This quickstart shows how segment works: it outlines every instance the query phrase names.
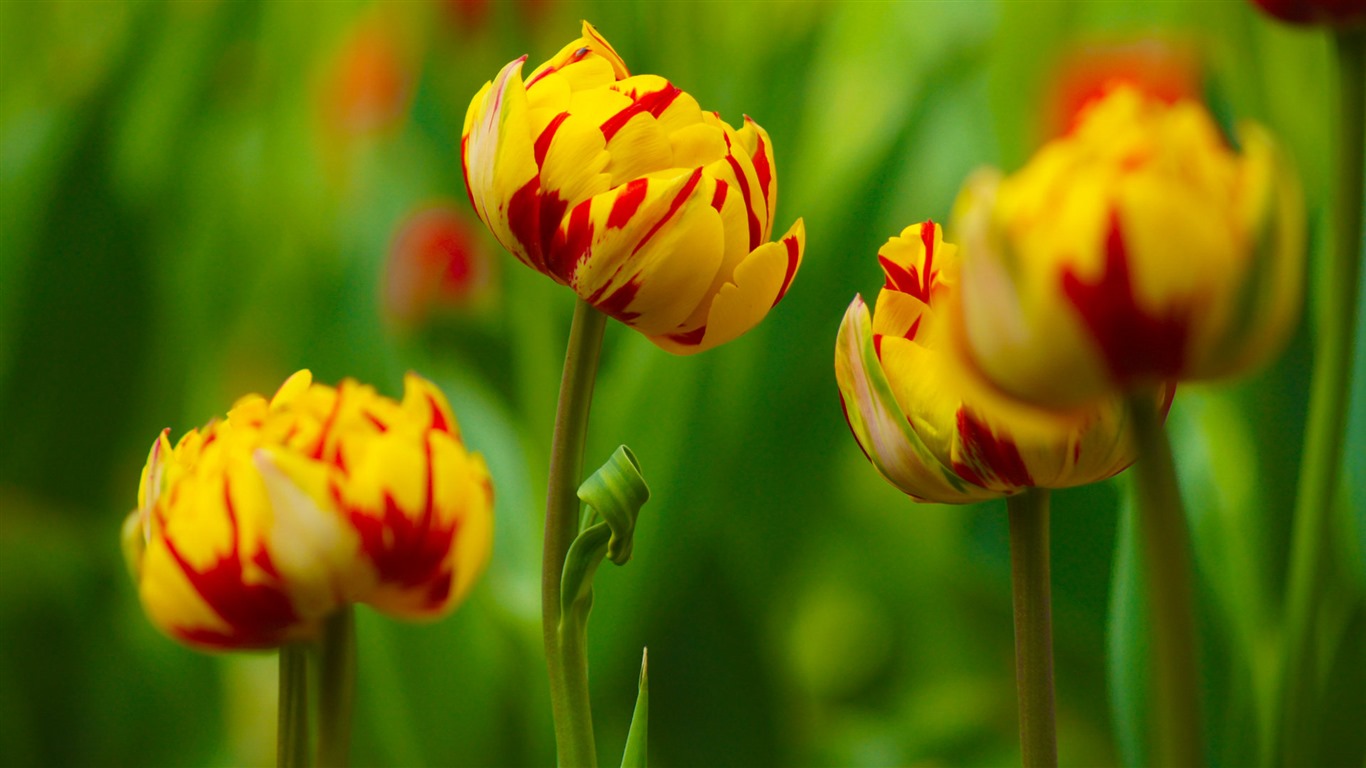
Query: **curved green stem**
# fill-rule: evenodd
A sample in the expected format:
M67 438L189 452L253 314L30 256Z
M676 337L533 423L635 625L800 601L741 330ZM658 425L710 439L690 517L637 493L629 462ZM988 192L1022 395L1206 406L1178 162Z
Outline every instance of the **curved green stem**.
M1035 487L1008 499L1014 618L1017 692L1023 765L1028 768L1057 766L1057 761L1049 551L1049 490Z
M355 690L356 654L354 607L347 602L325 620L320 650L320 661L318 765L322 768L343 768L349 764L350 741Z
M308 689L307 684L308 646L301 643L291 643L280 648L278 653L279 673L277 736L277 767L282 768L301 768L308 764Z
M1138 537L1148 597L1154 679L1149 708L1155 732L1154 764L1175 768L1203 764L1192 568L1192 548L1168 438L1162 425L1158 406L1152 397L1131 396L1128 408L1138 455L1134 470L1138 504Z
M1281 679L1283 764L1304 765L1315 763L1315 725L1318 719L1316 648L1316 626L1331 549L1330 513L1339 478L1351 389L1352 357L1361 264L1363 197L1363 145L1366 130L1366 29L1336 30L1335 35L1339 90L1336 178L1333 205L1333 235L1331 256L1317 282L1319 319L1316 329L1309 412L1295 514L1286 602L1284 652Z
M593 390L606 317L581 299L577 301L572 321L552 440L544 539L542 582L543 635L547 657L559 767L568 768L597 765L588 688L587 660L583 639L573 632L560 632L561 581L566 555L579 529L579 500L576 493L582 479L583 454Z

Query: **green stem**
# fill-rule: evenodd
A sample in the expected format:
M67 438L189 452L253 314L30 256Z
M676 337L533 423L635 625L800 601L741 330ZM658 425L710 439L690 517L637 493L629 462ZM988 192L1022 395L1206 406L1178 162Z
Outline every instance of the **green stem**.
M319 768L342 768L349 764L350 740L355 693L356 651L354 608L347 602L325 620L321 642L319 664L320 668L318 764Z
M1138 457L1134 468L1138 505L1138 537L1147 592L1154 678L1150 701L1155 737L1154 764L1175 768L1203 764L1192 568L1192 548L1168 438L1162 425L1159 407L1152 397L1132 396L1129 400L1129 411Z
M282 768L301 768L307 765L308 743L308 689L307 682L308 646L300 643L291 643L281 647L278 652L279 674L277 737L277 767Z
M1056 767L1057 761L1049 551L1049 493L1048 489L1034 488L1007 499L1009 521L1015 637L1017 692L1023 765L1029 768L1039 766Z
M1366 126L1366 29L1336 30L1335 36L1339 91L1336 178L1333 205L1332 253L1316 285L1318 317L1307 425L1292 539L1285 613L1285 641L1281 682L1283 764L1291 765L1313 764L1317 715L1316 619L1320 612L1331 547L1330 513L1339 478L1351 389L1352 357L1361 263L1363 199L1363 144Z
M580 503L576 493L582 479L583 456L589 413L606 317L581 299L576 301L561 384L551 448L544 540L542 583L543 633L549 674L559 767L568 768L597 765L588 688L587 661L583 638L575 632L560 632L561 579L567 552L578 532Z

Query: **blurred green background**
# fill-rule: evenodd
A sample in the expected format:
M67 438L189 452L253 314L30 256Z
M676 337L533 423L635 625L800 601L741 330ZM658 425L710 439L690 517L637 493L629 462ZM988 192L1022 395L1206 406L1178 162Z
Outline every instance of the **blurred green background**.
M139 469L156 434L199 426L247 391L269 392L300 366L327 383L352 375L396 395L409 368L435 379L449 395L469 443L487 457L498 489L495 560L466 606L434 626L401 625L361 609L356 765L552 765L554 751L538 625L539 530L549 435L573 295L502 253L468 208L459 170L458 141L468 98L514 56L544 61L591 19L636 72L662 73L734 124L748 113L772 134L781 184L776 230L805 217L809 250L791 293L756 331L701 357L673 358L616 323L607 334L586 463L595 467L621 442L638 454L655 495L641 514L634 561L600 571L589 639L597 734L603 761L615 763L629 722L642 646L651 649L651 761L658 765L1002 765L1018 763L1005 507L916 506L877 477L841 418L832 371L834 333L848 301L881 285L874 254L884 239L925 218L946 219L959 182L979 164L1016 168L1046 135L1048 94L1068 50L1169 40L1201 65L1205 95L1221 119L1257 118L1282 137L1304 179L1314 255L1323 247L1331 69L1324 35L1276 27L1243 2L416 2L332 2L0 2L0 762L9 765L253 765L273 762L274 656L198 654L163 638L143 617L119 554L118 526L135 503ZM1211 764L1249 765L1265 725L1305 404L1312 306L1278 364L1241 383L1182 388L1170 420L1195 533ZM1053 551L1060 749L1063 764L1142 764L1143 628L1137 609L1120 480L1054 496ZM1359 766L1366 748L1366 565L1366 332L1362 332L1325 639L1324 759ZM413 228L465 244L475 290L463 296L432 290L431 247Z

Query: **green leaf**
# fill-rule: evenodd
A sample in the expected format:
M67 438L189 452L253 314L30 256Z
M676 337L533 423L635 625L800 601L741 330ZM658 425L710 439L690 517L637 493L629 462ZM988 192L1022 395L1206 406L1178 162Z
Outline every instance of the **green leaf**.
M648 647L643 651L637 700L628 733L622 761L622 768L647 768L648 693Z
M649 492L634 454L625 446L619 446L608 461L579 487L578 496L589 508L579 535L572 543L565 561L561 586L561 608L562 622L573 621L585 626L592 601L592 579L604 557L609 557L617 565L624 565L631 557L636 517L640 508L649 499Z
M630 449L620 445L607 463L585 481L578 490L578 497L608 524L611 532L607 555L616 565L624 565L631 557L635 522L639 509L649 499L649 491L641 473L639 463Z

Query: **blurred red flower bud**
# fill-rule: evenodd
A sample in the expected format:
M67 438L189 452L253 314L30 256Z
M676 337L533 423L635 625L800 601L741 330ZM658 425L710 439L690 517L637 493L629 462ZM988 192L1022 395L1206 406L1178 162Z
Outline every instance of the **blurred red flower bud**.
M383 289L383 302L386 314L399 324L405 326L421 325L434 311L467 309L478 303L489 287L491 263L486 249L469 223L452 202L443 202L417 209L398 226L388 257Z
M382 131L398 124L405 110L413 78L412 70L401 53L402 47L393 29L377 19L365 19L358 23L342 42L327 72L322 86L323 116L329 125L342 134L364 135Z
M1062 55L1057 68L1044 135L1053 137L1071 133L1085 109L1121 86L1129 86L1153 100L1171 105L1183 99L1201 100L1201 75L1197 57L1191 45L1171 39L1149 38L1119 43L1111 41L1079 47Z

